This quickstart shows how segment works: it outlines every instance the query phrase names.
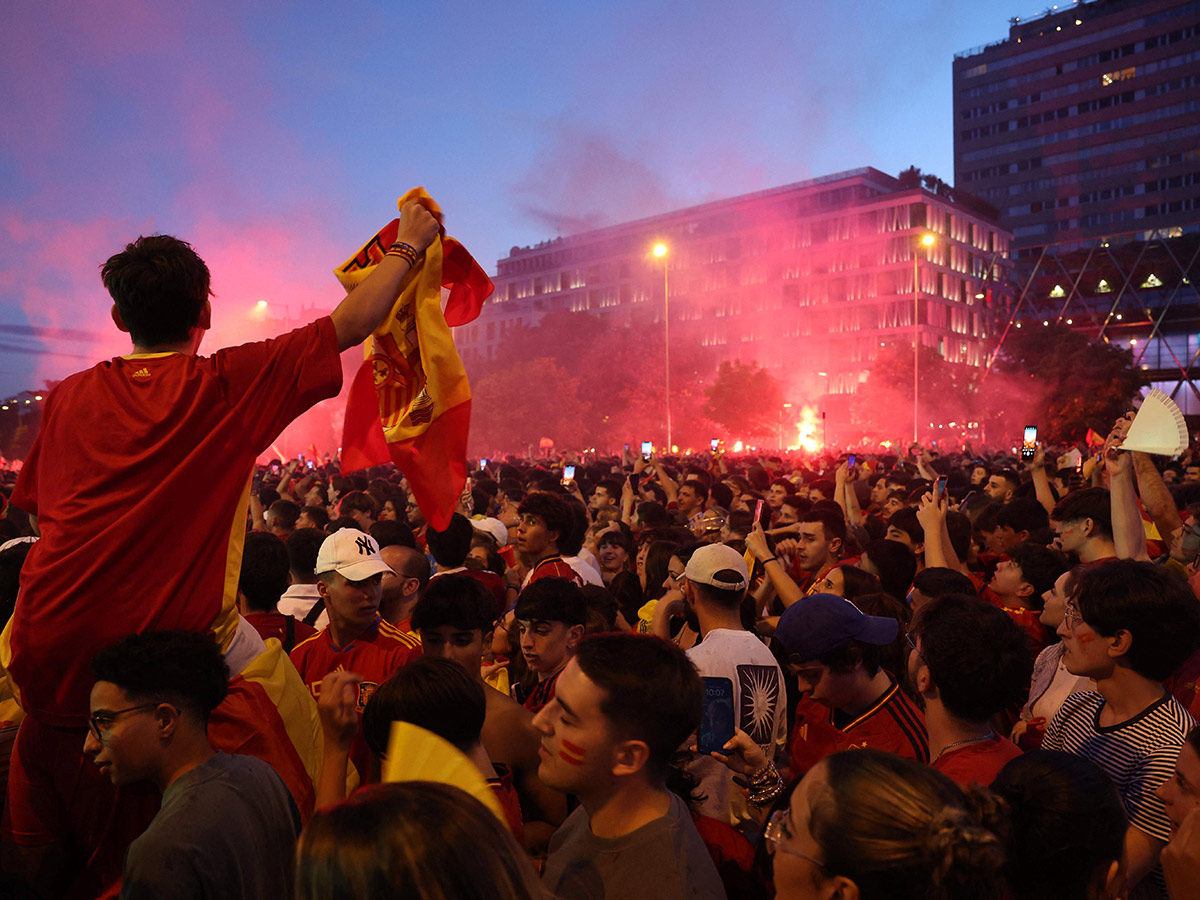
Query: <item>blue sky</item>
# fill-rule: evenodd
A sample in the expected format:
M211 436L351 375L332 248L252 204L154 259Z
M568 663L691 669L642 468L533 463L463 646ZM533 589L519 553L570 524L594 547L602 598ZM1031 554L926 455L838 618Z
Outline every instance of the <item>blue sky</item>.
M447 226L490 271L511 246L867 164L894 173L912 163L952 181L951 63L954 52L1005 37L1010 17L1037 11L991 0L912 0L908 2L631 2L286 3L39 2L11 0L0 11L0 86L5 108L0 146L0 393L8 395L127 349L111 326L96 267L139 233L171 232L192 241L213 270L216 323L207 349L259 336L252 305L263 298L294 320L309 306L330 308L340 297L331 270L395 213L396 197L422 183L446 210Z

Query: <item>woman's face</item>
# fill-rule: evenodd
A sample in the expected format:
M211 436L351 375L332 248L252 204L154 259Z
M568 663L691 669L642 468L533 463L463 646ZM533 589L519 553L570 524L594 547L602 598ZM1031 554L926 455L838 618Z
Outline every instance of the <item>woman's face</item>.
M810 832L811 811L814 802L823 802L829 791L825 776L825 766L819 763L808 772L793 793L788 809L782 812L781 819L776 826L774 816L768 828L768 845L773 853L773 869L777 900L812 900L829 896L828 884L830 880L818 861L823 859L823 852Z
M1065 613L1067 584L1069 580L1070 572L1059 575L1052 588L1043 594L1044 608L1039 616L1039 621L1048 628L1056 630L1063 620Z
M625 569L628 559L628 554L625 548L619 544L611 542L603 542L598 549L598 558L603 572L619 572Z
M635 564L638 577L644 591L646 584L646 572L645 565L650 543L648 540L638 548Z
M839 567L833 567L826 575L819 588L821 592L834 594L840 597L845 597L845 584L844 575Z
M392 500L386 500L378 517L379 521L394 521L398 518L396 508Z

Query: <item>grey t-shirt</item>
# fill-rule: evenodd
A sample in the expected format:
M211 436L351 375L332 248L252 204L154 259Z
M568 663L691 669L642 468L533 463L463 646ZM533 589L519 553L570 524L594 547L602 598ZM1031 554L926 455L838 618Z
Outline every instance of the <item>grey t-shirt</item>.
M551 841L543 878L546 889L560 900L711 900L725 900L726 895L712 859L692 821L686 805L677 795L672 794L669 813L620 838L599 838L592 833L588 813L581 806L570 815Z
M144 833L130 845L123 868L121 900L147 900L170 897L174 900L228 898L232 900L292 897L294 847L300 828L299 812L283 780L270 765L254 757L217 753L206 763L178 777L164 792L161 808Z

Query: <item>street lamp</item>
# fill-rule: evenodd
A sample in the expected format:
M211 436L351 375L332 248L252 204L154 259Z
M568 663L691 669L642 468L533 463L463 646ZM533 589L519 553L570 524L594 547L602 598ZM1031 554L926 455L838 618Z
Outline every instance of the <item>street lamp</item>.
M668 265L666 258L669 247L660 241L652 247L652 255L663 260L664 290L664 304L663 308L664 328L664 348L666 427L667 440L666 444L669 449L672 445L672 432L670 390L669 357L669 298Z
M919 272L918 267L920 255L918 249L914 247L914 374L914 396L913 400L914 444L919 440L919 378ZM927 233L920 237L919 243L926 248L932 247L936 240L935 234Z

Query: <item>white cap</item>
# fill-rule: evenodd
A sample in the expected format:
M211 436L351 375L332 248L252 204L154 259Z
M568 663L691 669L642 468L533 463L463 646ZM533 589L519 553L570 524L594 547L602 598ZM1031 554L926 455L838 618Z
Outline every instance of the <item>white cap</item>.
M318 575L329 572L337 572L349 581L363 581L377 574L394 572L381 558L378 545L372 537L356 529L344 528L326 538L319 549L315 570Z
M685 570L685 575L689 582L705 584L724 590L741 590L747 586L749 576L747 565L742 554L725 544L717 543L703 546L696 550L691 556ZM718 581L714 578L717 573L726 570L737 572L738 580L733 582Z
M482 518L472 518L470 521L473 528L490 536L495 539L499 548L507 545L509 536L507 527L496 517L484 517Z

